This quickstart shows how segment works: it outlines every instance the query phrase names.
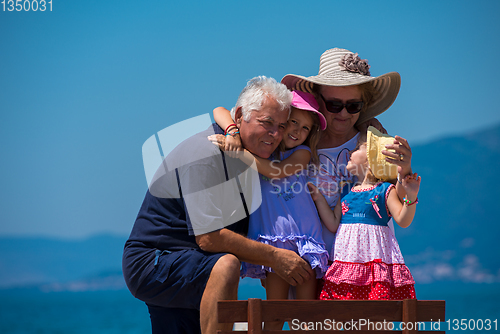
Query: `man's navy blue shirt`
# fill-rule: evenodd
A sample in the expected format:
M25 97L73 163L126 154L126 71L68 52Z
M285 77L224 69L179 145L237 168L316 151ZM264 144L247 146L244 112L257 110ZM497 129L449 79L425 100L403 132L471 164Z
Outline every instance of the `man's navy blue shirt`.
M186 249L199 248L195 239L195 235L188 212L184 196L223 183L249 167L237 159L232 159L222 154L218 148L208 140L207 136L214 133L223 135L223 130L215 124L212 127L181 142L164 160L176 163L180 167L170 170L165 167L160 175L150 185L138 214L133 228L124 248L122 267L126 282L133 295L144 278L154 269L155 251L160 250L176 251ZM244 235L248 231L248 216L231 225L226 228ZM231 166L240 166L228 172L227 164L227 159L231 160ZM192 158L198 156L207 156L207 152L211 152L208 157L197 160ZM205 208L200 207L199 211L203 214ZM184 159L191 162L183 164ZM209 214L206 219L211 219Z

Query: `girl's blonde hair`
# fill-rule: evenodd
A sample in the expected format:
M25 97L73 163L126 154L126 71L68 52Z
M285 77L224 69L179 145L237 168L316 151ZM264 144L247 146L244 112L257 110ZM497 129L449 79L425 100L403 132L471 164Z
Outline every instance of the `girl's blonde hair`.
M308 136L304 142L304 145L307 145L311 150L311 160L313 164L318 165L319 165L319 159L317 151L317 145L318 145L321 134L320 127L320 121L318 115L311 111L307 111L313 120L313 124Z

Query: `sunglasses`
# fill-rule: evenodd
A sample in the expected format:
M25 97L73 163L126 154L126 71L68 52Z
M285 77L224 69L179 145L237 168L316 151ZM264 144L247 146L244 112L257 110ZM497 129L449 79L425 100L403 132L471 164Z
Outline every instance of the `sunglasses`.
M363 101L343 103L339 101L331 100L325 100L323 96L321 94L321 97L323 100L326 108L329 112L334 113L340 113L345 107L349 114L355 114L359 112L360 112L363 107L364 103Z

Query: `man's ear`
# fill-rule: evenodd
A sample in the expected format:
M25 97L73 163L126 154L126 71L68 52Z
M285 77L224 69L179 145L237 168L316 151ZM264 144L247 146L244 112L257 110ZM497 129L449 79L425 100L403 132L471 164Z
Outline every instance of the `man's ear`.
M236 108L235 115L235 122L239 129L240 125L241 127L241 121L242 123L243 119L242 107L240 106Z

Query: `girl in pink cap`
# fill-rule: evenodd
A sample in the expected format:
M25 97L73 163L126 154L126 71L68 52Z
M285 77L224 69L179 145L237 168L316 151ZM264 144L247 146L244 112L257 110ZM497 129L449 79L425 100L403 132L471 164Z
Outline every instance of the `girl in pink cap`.
M259 173L267 176L271 178L280 178L292 175L308 167L309 162L316 164L319 162L316 148L320 137L320 132L326 129L326 119L323 114L319 111L319 106L316 100L312 94L299 91L292 91L292 97L291 112L279 150L284 151L292 149L304 144L308 148L302 149L308 152L301 152L301 150L297 150L289 156L280 160L274 160L264 159L253 155L249 152L244 150L242 146L237 127L230 115L230 111L222 107L219 107L213 110L215 122L225 130L225 136L219 135L213 135L208 138L213 142L219 145L221 149L228 152L233 151L244 151L242 159L251 164L255 160Z
M326 122L313 95L309 93L294 90L291 111L281 144L281 151L276 153L269 160L257 157L246 151L238 156L250 165L255 160L259 173L262 196L262 204L250 217L248 237L263 243L295 251L310 264L318 279L322 278L328 267L328 253L322 238L322 226L314 203L307 187L307 168L310 162L318 162L316 148L321 130L326 129ZM269 267L242 262L241 277L266 278L266 289L267 299L288 299L289 284L280 277ZM221 127L226 129L225 137L220 134L208 138L223 150L242 151L237 128L226 109L220 107L214 110L214 119ZM317 280L313 279L296 287L297 299L317 299ZM266 329L276 329L282 327L280 323L266 324Z

